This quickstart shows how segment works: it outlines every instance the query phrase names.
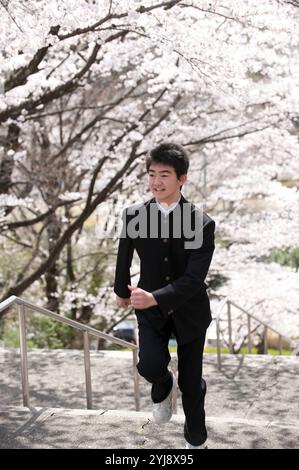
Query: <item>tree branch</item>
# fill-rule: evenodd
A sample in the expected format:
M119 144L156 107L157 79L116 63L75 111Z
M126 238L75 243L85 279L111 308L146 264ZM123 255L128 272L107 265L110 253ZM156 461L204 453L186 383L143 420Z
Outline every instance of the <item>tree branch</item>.
M64 232L56 242L45 261L41 263L39 267L18 284L9 288L3 295L2 300L3 300L12 295L19 295L25 290L34 282L40 278L49 268L56 261L64 247L76 231L81 229L84 223L97 207L101 203L107 199L116 189L117 186L122 178L130 168L135 160L139 157L137 150L141 143L141 141L137 141L132 144L132 148L129 157L119 170L93 200L90 198L90 203L84 207L81 213L77 218ZM180 96L177 96L174 101L172 106L169 106L166 112L153 123L146 132L146 136L155 129L160 123L162 119L166 119L172 109L180 99ZM110 145L114 148L119 139ZM0 318L5 315L5 311L0 313ZM143 116L148 115L148 110L142 115Z
M28 65L22 67L17 70L13 71L13 73L7 81L5 81L4 88L4 92L8 92L12 89L25 84L29 76L38 72L39 71L38 67L46 55L48 50L49 46L41 48L37 51L33 58Z
M55 212L57 208L71 204L75 202L77 202L81 199L73 199L75 200L61 202L50 209L46 212L32 219L24 220L16 222L5 223L5 222L0 225L0 231L4 229L6 230L10 230L22 227L28 227L36 224L42 221L48 217L50 215Z
M213 134L209 136L203 138L196 141L192 141L185 144L183 144L187 146L204 144L213 142L217 142L230 139L242 137L246 135L251 134L256 132L260 132L270 127L270 124L264 125L263 127L250 130L245 130L239 133L231 135L222 135L229 131L243 127L254 122L259 122L261 119L254 119L244 123L230 128L224 129Z
M79 28L69 33L63 34L55 33L51 33L57 36L60 40L64 40L76 36L84 34L98 30L98 28L108 21L118 19L124 18L128 16L128 12L117 14L111 14L109 10L109 13L105 17L93 24L84 28ZM143 14L159 8L170 9L181 2L181 0L173 0L169 1L161 2L155 5L148 7L141 6L136 10L138 13Z
M20 114L24 110L31 112L38 106L47 104L61 97L66 94L71 92L77 88L79 84L79 80L83 77L90 68L95 61L98 53L101 48L101 44L96 44L89 58L83 68L64 84L58 86L54 89L47 92L40 97L34 100L27 100L23 102L18 105L10 107L4 111L0 112L0 123L5 122L8 118L12 118L16 119ZM127 34L127 31L121 31L109 37L105 42L110 42L118 38L123 37Z

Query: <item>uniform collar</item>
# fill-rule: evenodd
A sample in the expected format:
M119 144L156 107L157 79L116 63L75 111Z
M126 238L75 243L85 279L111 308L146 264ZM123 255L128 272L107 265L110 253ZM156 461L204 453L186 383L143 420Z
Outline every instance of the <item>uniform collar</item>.
M168 207L167 208L163 206L155 199L154 200L156 203L159 209L162 213L164 216L168 216L170 212L172 212L177 206L181 201L182 197L182 195L181 194L178 200L178 201L172 204Z

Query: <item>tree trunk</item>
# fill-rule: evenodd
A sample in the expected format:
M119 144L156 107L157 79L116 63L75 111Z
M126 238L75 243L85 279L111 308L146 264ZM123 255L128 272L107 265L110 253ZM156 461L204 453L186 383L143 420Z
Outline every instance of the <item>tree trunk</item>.
M52 311L56 313L60 313L58 286L57 278L58 274L57 260L48 269L45 274L46 288L47 304L47 308ZM59 222L55 213L50 215L49 219L49 223L47 227L49 253L53 247L56 243L59 238L61 231Z
M75 274L73 267L73 263L72 242L72 238L70 238L67 243L67 278L69 282L71 285L71 290L72 292L75 288L76 277ZM77 302L76 300L72 303L74 303L74 305L71 309L71 318L76 321L77 315ZM69 215L67 211L66 215Z

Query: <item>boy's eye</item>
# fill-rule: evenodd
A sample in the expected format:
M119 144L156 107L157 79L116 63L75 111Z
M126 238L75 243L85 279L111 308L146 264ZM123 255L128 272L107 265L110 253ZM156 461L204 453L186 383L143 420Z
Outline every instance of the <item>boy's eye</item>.
M166 174L164 175L159 175L161 176L159 177L166 178L170 175ZM150 179L151 178L155 177L155 175L153 174L149 174Z

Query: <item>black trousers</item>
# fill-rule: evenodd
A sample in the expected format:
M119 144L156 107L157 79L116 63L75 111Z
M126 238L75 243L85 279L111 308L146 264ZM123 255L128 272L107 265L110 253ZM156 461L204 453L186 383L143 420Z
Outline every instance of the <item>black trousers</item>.
M202 377L202 362L206 331L204 331L200 337L190 343L179 345L177 349L178 363L178 383L182 396L182 401L185 417L184 434L186 441L195 446L203 444L207 438L207 432L205 424L205 416L204 403L206 391L206 384ZM139 335L139 360L137 367L139 372L148 382L152 383L152 389L151 394L153 402L159 402L164 400L169 393L172 385L171 375L168 369L168 365L171 359L168 348L168 343L172 332L176 335L175 327L171 315L163 328L156 329L140 312L138 317Z

